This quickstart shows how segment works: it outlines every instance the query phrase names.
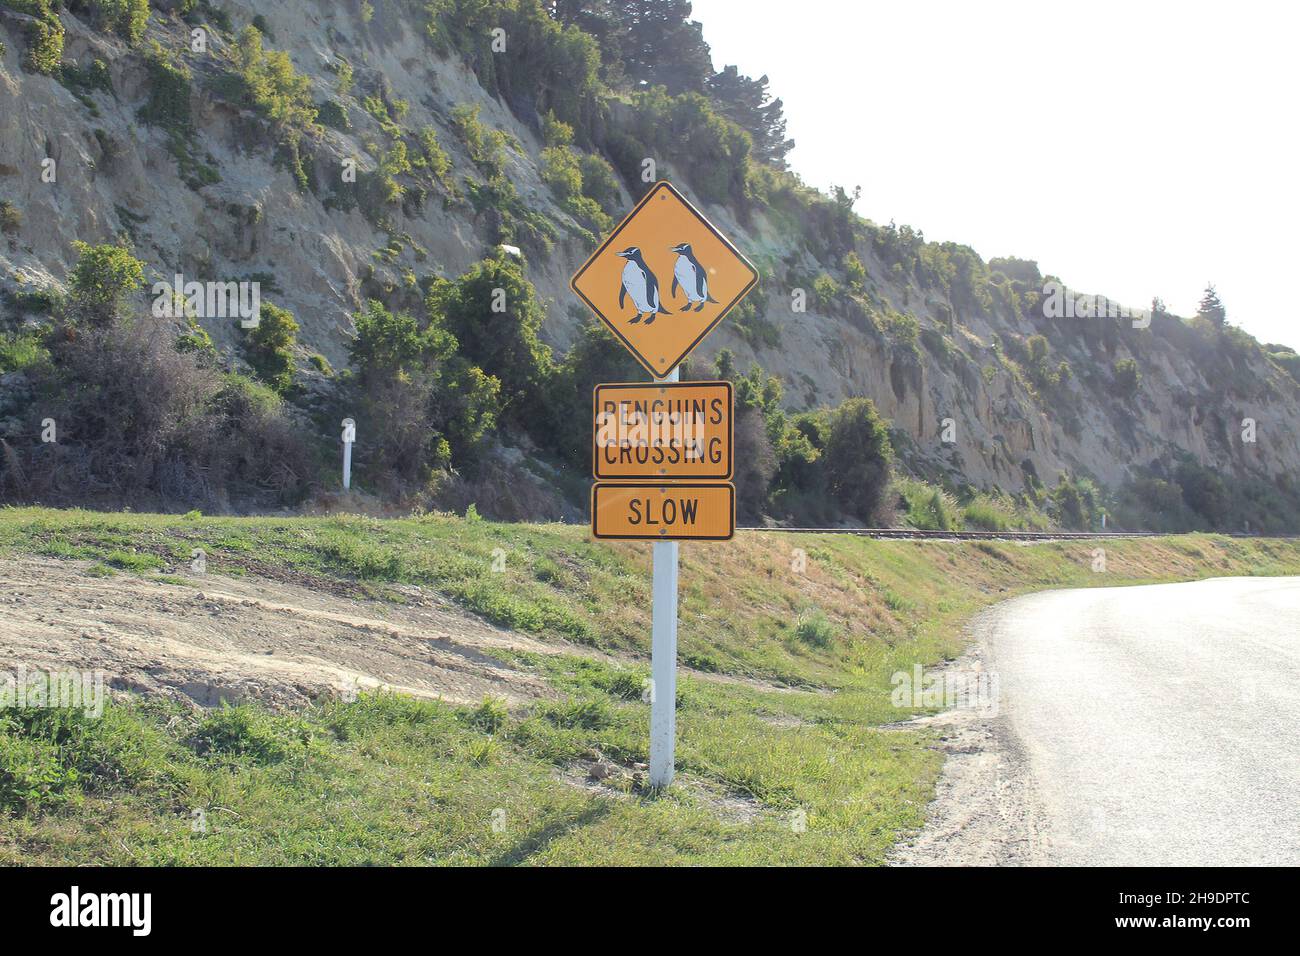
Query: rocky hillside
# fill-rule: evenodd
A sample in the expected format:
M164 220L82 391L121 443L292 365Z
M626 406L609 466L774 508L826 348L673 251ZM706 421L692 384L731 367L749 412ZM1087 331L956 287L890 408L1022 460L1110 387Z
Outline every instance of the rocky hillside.
M1140 318L1088 315L1073 291L1058 297L1035 263L1014 259L982 261L968 248L859 219L847 194L824 196L807 189L728 118L715 81L702 95L638 82L655 64L608 63L617 43L589 12L602 4L558 4L558 24L533 0L501 3L152 1L147 20L130 21L131 2L0 1L0 226L0 279L7 329L40 323L78 260L77 243L125 242L146 267L146 281L259 282L263 299L290 310L299 328L292 352L302 393L320 395L350 362L356 317L371 299L418 314L435 279L462 276L504 244L515 247L542 311L540 337L560 363L588 323L566 283L605 229L644 192L647 163L686 192L761 267L760 289L697 352L691 373L707 375L718 352L729 349L741 371L757 362L783 385L779 402L790 415L867 396L887 421L904 470L962 495L986 488L1024 495L1081 477L1147 508L1177 484L1178 467L1212 471L1224 489L1259 487L1258 497L1289 496L1300 459L1300 393L1287 350L1260 344L1210 314L1186 320L1160 312ZM230 317L198 318L227 366L240 366L243 331ZM547 458L536 437L508 427L495 432L496 455ZM57 22L63 49L50 53Z

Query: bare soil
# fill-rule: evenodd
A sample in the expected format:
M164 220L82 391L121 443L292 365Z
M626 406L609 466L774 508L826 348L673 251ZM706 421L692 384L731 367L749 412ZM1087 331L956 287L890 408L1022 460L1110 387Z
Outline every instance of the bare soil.
M207 574L186 576L191 586L123 573L104 578L88 574L89 563L25 557L0 559L0 670L103 670L108 687L189 700L203 706L254 700L277 706L298 706L326 694L343 695L381 687L458 704L476 704L489 694L516 706L551 694L544 680L492 657L494 651L515 650L554 654L572 649L494 627L454 606L436 594L413 586L396 589L404 602L361 600L278 581Z

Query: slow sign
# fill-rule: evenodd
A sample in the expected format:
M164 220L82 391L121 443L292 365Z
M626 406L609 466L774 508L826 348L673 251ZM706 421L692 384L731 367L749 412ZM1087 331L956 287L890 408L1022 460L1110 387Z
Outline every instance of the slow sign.
M735 493L733 484L720 482L705 483L675 482L670 484L597 482L592 488L592 531L596 538L670 540L728 540L733 537L735 525Z

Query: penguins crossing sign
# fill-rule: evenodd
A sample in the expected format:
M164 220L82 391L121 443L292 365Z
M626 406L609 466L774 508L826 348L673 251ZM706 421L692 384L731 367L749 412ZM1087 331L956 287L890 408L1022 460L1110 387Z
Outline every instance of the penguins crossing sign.
M739 251L671 185L659 181L573 276L571 288L659 382L598 385L594 393L593 473L597 480L591 489L591 525L594 538L653 541L649 782L655 789L670 785L674 772L679 541L726 541L735 534L735 487L727 480L733 473L732 386L727 382L679 382L679 364L757 283L758 273Z
M683 196L667 182L657 183L574 275L570 287L654 376L664 379L755 286L759 275L750 262Z
M599 384L594 390L593 476L599 480L658 479L729 480L733 475L732 383L719 382Z

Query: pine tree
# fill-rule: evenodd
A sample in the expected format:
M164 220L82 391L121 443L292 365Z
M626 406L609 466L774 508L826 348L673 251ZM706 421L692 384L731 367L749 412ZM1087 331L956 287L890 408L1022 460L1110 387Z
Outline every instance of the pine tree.
M1207 319L1217 327L1222 328L1226 322L1226 310L1219 298L1212 282L1206 288L1198 308L1198 317Z
M739 74L737 66L729 65L709 79L708 90L718 103L721 112L750 133L754 143L754 152L762 160L779 168L786 168L785 156L795 144L786 137L786 123L781 99L771 99L766 75L754 79Z
M714 74L709 48L703 39L701 23L689 20L692 10L689 0L616 0L612 6L612 16L621 29L623 69L628 79L652 86L661 85L674 95L686 92L704 92L709 78Z

